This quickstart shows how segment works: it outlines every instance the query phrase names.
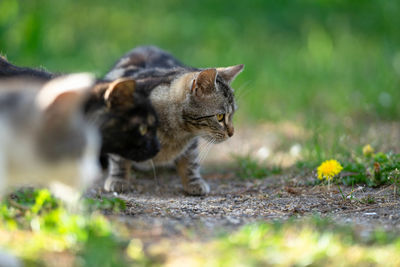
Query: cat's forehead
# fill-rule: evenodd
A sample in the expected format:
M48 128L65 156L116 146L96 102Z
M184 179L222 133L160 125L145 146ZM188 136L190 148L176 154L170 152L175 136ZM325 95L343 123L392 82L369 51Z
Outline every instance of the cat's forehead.
M236 109L236 105L234 96L234 92L232 88L219 76L217 76L216 83L218 97L217 99L219 100L220 104L219 103L220 107L222 105L225 112L228 113L232 113Z
M224 94L223 95L227 100L228 101L233 103L234 101L234 92L230 85L226 83L223 79L223 78L218 75L217 74L216 83L217 89L220 93Z
M122 116L124 116L128 119L129 119L131 123L135 123L150 122L153 124L158 120L157 115L149 99L145 98L141 99L139 98L137 102L134 107L133 107L128 111L123 112Z

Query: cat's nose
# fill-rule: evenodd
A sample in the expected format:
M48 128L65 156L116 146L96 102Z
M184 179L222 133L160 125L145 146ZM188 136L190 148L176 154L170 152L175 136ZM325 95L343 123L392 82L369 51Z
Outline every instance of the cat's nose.
M234 127L230 126L227 127L227 132L229 137L232 137L234 133Z

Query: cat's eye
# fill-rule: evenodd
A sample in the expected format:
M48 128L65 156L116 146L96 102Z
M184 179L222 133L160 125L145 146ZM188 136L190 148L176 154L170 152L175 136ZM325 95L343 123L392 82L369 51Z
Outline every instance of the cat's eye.
M222 122L224 120L225 114L217 114L216 117L219 122Z
M147 132L148 130L147 125L143 124L142 123L139 127L139 132L143 137Z

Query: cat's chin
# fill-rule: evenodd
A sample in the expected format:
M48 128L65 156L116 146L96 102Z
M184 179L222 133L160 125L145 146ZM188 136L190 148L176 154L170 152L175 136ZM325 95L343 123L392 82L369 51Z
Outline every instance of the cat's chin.
M219 138L212 136L210 136L206 135L208 136L203 136L203 139L208 142L210 142L214 144L218 144L223 142L227 140L229 138Z
M216 140L215 139L214 144L218 144L223 142L229 139L227 138L223 139Z

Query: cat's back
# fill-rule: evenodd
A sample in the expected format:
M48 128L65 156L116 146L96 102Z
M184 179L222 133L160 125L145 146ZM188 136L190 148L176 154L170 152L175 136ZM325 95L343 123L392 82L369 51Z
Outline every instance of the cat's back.
M181 75L188 72L196 71L198 69L187 66L182 63L171 54L155 46L140 46L133 49L120 58L110 71L106 74L105 78L109 80L113 80L118 78L127 77L135 79L137 81L139 88L149 95L153 89L159 86L163 86L163 88L169 88L171 82Z
M47 81L57 76L53 74L46 71L42 69L36 69L27 67L23 67L17 66L12 64L4 58L5 57L0 56L0 78L8 78L15 77L13 78L19 77L24 79L29 78L33 78L39 80Z
M154 68L177 68L175 67L188 68L184 64L177 59L171 54L155 46L138 46L127 53L121 57L113 67L113 69L120 68L132 68L134 67L139 69Z

